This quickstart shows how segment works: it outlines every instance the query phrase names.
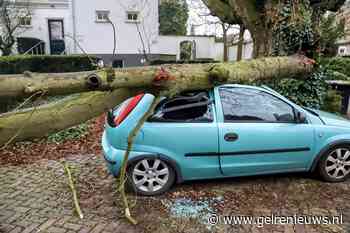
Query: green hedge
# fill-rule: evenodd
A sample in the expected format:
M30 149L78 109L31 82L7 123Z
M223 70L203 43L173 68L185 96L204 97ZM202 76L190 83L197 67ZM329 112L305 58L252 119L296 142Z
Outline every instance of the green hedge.
M26 71L36 72L43 73L50 73L73 72L93 70L97 67L93 65L88 57L84 55L78 55L68 56L64 55L60 56L58 55L52 56L48 55L40 56L28 56L21 55L17 56L8 56L0 57L0 74L20 74ZM90 57L93 63L97 63L98 58L94 57Z
M349 77L350 77L350 57L336 57L332 58L325 58L321 59L320 63L327 71L331 71L341 73ZM342 79L341 77L340 79Z

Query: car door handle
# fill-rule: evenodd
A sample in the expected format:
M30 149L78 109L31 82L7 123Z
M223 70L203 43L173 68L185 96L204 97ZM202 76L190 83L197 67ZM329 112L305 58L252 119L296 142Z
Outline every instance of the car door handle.
M235 141L239 138L238 134L234 133L226 133L224 137L225 141L231 141L229 142L234 141Z

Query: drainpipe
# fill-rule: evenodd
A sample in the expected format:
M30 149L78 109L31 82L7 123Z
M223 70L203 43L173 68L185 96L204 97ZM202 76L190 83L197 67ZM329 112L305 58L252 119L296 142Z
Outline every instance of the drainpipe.
M76 25L76 21L75 8L76 8L75 4L75 0L71 0L72 7L71 5L72 11L72 17L73 35L74 51L75 55L77 52L77 42Z

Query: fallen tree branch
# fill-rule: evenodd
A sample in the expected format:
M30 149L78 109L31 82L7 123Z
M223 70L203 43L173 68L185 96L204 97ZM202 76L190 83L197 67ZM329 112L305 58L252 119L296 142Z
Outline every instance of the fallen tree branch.
M20 98L27 97L38 91L44 91L47 96L63 95L93 91L103 91L122 88L138 88L149 89L161 85L154 82L154 78L162 71L166 72L171 79L167 82L162 83L161 86L168 89L174 87L180 90L186 90L190 88L199 89L205 89L212 87L217 83L237 83L241 82L248 83L258 80L268 80L282 78L286 76L302 79L304 75L312 70L313 66L306 57L298 56L291 56L289 57L274 57L231 63L197 64L165 65L161 67L154 66L123 69L107 69L95 71L73 73L51 74L42 74L26 72L24 75L0 75L0 98Z
M18 77L11 81L17 89L11 89L11 85L7 85L9 77L0 76L0 98L8 94L23 93L23 88L32 89L24 93L42 90L47 95L80 91L92 91L92 92L81 93L58 102L38 107L32 117L31 121L12 142L43 137L47 135L81 123L99 115L139 92L157 93L162 90L164 95L169 97L185 91L194 90L204 90L209 89L219 84L232 83L250 83L287 78L304 79L306 75L313 70L313 61L301 56L293 56L289 57L273 57L233 63L203 64L191 65L187 64L179 65L169 65L162 67L151 67L124 69L109 69L98 71L96 73L77 73L77 77L73 77L75 73L35 76L24 78L24 82ZM19 128L27 120L32 108L0 115L0 145L4 144L17 132ZM91 89L86 87L86 76L88 74L92 83L100 83ZM101 88L105 91L93 91ZM27 85L29 80L34 84ZM51 81L46 82L45 78ZM38 79L42 83L37 83ZM17 90L12 92L8 90Z
M0 75L0 89L1 91L0 98L22 98L27 97L38 91L45 91L47 96L65 95L96 90L103 90L107 88L107 81L104 75L105 71L91 71L87 72L68 73L52 74L45 74L26 72L22 75Z
M71 172L69 168L69 167L66 162L63 162L64 169L67 175L68 180L68 184L71 190L73 197L73 201L75 208L76 212L81 220L82 218L83 220L83 216L84 217L80 207L78 198L74 183Z
M24 140L44 137L51 133L54 133L66 128L72 127L102 114L107 111L118 103L123 101L134 94L127 89L119 89L112 92L95 92L78 94L75 96L68 97L62 100L35 108L35 112L32 108L8 113L0 114L0 145L3 145L13 137L14 137L11 142L23 141ZM20 132L17 135L16 132Z
M144 123L149 117L149 116L153 114L155 108L159 102L161 97L157 96L153 101L148 110L140 119L130 133L127 140L128 144L127 147L121 167L118 190L119 190L122 197L123 202L125 210L125 216L133 225L137 224L137 222L131 215L127 197L126 198L125 189L125 184L126 178L125 180L127 169L127 164L130 152L132 149L133 142L139 131L142 127Z

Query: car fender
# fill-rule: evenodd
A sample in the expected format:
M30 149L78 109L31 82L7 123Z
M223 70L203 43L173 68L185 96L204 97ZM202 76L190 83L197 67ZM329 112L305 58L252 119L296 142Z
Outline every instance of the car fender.
M135 156L134 157L129 159L128 163L128 167L129 166L137 161L147 158L158 159L160 159L166 162L175 170L176 176L176 182L178 183L182 183L183 181L183 179L180 167L177 162L173 159L165 155L161 154L143 154Z
M315 171L316 168L319 161L323 155L325 153L332 148L338 145L347 144L349 144L350 146L350 134L347 134L343 135L338 135L330 138L326 140L320 151L318 152L313 161L310 170L311 172Z

